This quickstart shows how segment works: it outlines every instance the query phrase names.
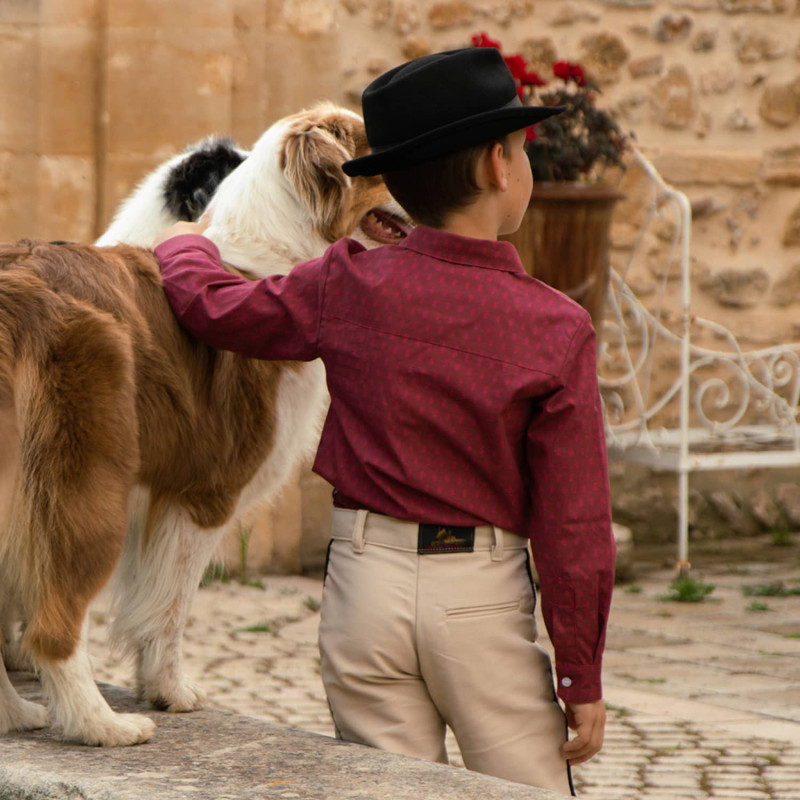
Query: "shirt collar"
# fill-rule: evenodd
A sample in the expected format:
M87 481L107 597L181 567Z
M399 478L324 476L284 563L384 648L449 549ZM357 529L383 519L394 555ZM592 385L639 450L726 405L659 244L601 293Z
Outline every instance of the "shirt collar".
M516 249L510 242L467 237L424 226L416 226L398 246L444 261L465 265L510 272L525 272Z

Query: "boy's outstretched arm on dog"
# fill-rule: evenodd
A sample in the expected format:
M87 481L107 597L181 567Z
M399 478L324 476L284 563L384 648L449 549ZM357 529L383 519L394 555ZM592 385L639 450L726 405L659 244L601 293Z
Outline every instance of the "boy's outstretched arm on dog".
M606 717L606 710L604 701L600 700L592 703L580 704L566 704L566 714L569 728L575 731L577 735L565 744L562 751L564 757L574 766L589 760L601 749L603 742Z
M330 254L294 266L287 275L274 275L255 281L227 271L224 267L218 248L211 240L195 233L197 223L184 222L167 229L175 233L156 246L154 252L160 264L164 291L179 322L192 336L205 344L220 350L229 350L249 357L270 360L291 360L308 361L319 357L320 309L324 284L329 270Z

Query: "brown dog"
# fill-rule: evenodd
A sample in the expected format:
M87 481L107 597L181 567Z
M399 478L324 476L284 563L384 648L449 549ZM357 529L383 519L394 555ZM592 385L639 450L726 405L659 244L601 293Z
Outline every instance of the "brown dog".
M23 241L0 248L0 617L18 611L27 622L21 646L36 665L48 698L50 721L66 738L89 744L123 745L146 741L154 727L147 716L112 713L95 686L86 650L84 626L88 605L118 566L114 633L135 654L139 693L159 708L185 712L201 705L204 693L181 674L181 637L197 585L227 523L255 501L276 493L299 462L314 451L327 400L321 364L255 361L200 345L177 325L161 289L158 265L150 250L126 245L98 247ZM402 214L379 179L345 177L341 163L367 151L362 119L346 110L327 105L276 122L221 184L210 205L212 224L205 234L218 244L225 262L253 278L290 269L296 263L320 255L331 241L350 233L371 246L403 237ZM45 709L18 698L0 661L0 731L32 729L46 725ZM137 230L136 221L117 219L110 231ZM145 207L130 201L122 212Z

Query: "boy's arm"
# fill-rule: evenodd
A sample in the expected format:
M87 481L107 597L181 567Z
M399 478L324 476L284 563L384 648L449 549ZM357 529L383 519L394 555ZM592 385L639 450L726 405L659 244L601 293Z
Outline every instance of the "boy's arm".
M601 667L614 578L615 545L612 533L606 447L596 370L596 339L587 314L574 335L556 390L543 400L529 427L527 443L532 496L531 540L534 559L541 584L542 612L555 652L558 694L575 713L576 723L584 722L588 730L598 722L602 696Z
M259 281L251 281L223 270L218 249L211 241L195 233L204 229L203 223L180 223L165 231L155 249L161 268L164 291L180 324L200 341L217 349L230 350L253 358L311 360L317 357L321 298L326 260L319 259L296 266L289 274L271 276Z

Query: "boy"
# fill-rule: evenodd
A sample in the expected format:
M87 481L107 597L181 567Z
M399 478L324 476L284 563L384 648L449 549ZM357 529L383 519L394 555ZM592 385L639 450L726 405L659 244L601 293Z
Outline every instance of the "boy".
M406 63L377 78L364 92L363 107L371 154L344 164L347 174L383 175L390 190L418 225L402 243L367 251L351 240L338 241L322 257L253 284L220 271L216 247L202 236L171 238L204 229L185 222L164 233L156 252L162 265L165 291L182 325L205 343L262 358L324 360L331 400L314 468L334 486L334 522L323 597L320 637L322 675L337 732L343 739L446 763L445 726L452 727L468 769L574 795L568 765L584 762L601 748L605 718L600 675L614 564L605 445L595 370L595 337L587 313L560 294L527 276L512 245L496 238L518 228L533 186L523 129L561 109L521 106L512 77L496 48L440 52ZM576 737L567 743L565 717L555 695L549 658L535 642L534 591L528 559L529 539L541 583L543 612L555 651L559 694Z

